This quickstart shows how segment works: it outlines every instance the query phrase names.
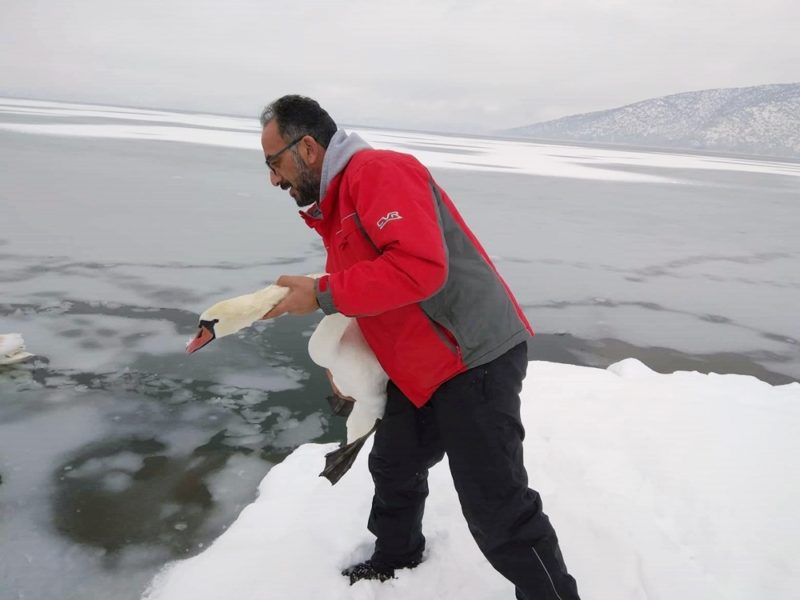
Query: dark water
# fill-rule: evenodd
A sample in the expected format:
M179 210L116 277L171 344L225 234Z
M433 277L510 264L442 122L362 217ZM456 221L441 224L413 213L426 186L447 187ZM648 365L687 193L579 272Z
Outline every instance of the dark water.
M0 372L0 598L137 598L157 569L167 561L197 553L223 531L253 497L264 474L301 443L340 441L344 424L327 414L327 381L306 355L306 342L319 315L262 323L189 356L182 349L196 327L197 314L217 300L257 289L282 274L319 272L324 266L323 248L298 218L286 193L268 187L256 140L252 151L146 141L73 139L0 133L0 332L22 332L35 360ZM690 370L748 374L777 385L800 379L800 262L798 177L773 174L674 169L667 166L638 169L680 180L681 184L647 184L467 171L434 172L485 244L539 333L530 347L530 358L602 367L633 356L659 371Z

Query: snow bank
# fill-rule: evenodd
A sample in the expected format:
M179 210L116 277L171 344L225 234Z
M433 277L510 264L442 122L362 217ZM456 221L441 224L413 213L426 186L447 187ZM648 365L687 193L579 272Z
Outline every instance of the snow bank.
M577 579L583 597L604 600L717 600L796 597L796 559L800 554L800 477L795 463L800 447L800 384L773 387L752 377L681 372L663 376L630 358L604 370L532 361L523 393L523 418L527 428L525 454L532 485L542 493L545 506L560 536L567 563ZM309 444L299 448L261 482L258 498L210 548L196 557L169 565L154 581L145 596L149 600L287 599L490 599L513 598L513 588L489 566L477 550L464 523L445 461L432 470L425 523L428 546L426 561L414 571L399 571L396 579L387 583L361 582L350 588L340 569L371 554L372 536L365 530L372 488L364 451L350 473L335 487L317 476L330 445Z

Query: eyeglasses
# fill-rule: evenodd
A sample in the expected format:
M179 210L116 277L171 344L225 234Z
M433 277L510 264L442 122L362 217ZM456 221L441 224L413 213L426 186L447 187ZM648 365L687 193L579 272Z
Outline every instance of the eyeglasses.
M304 138L306 134L303 134L274 154L270 155L267 155L265 161L270 170L273 174L277 175L275 164L275 160L283 153L291 148L300 142Z

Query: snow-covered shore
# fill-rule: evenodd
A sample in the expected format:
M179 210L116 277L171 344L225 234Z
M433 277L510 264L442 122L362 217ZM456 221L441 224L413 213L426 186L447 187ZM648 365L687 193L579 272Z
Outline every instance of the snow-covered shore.
M657 374L631 358L605 370L544 362L531 362L523 393L523 417L527 430L525 455L532 486L543 494L544 505L560 536L567 563L577 579L583 597L604 600L743 600L796 597L797 559L800 554L800 476L795 462L800 453L800 383L774 387L749 376L686 373ZM145 596L148 600L363 599L450 599L491 600L514 597L511 585L493 571L476 548L464 523L445 461L432 470L425 523L428 548L425 562L413 571L399 571L397 579L386 583L360 582L351 588L339 569L369 556L373 537L365 530L372 489L364 450L350 473L335 488L318 476L331 445L306 444L273 469L260 484L259 497L213 545L196 557L170 565L155 579Z

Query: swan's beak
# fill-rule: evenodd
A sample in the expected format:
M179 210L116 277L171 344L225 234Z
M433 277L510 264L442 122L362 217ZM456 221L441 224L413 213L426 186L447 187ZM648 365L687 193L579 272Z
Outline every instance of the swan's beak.
M186 349L187 353L193 353L206 345L215 339L214 326L214 322L205 321L201 321L198 330L197 336L188 343Z

